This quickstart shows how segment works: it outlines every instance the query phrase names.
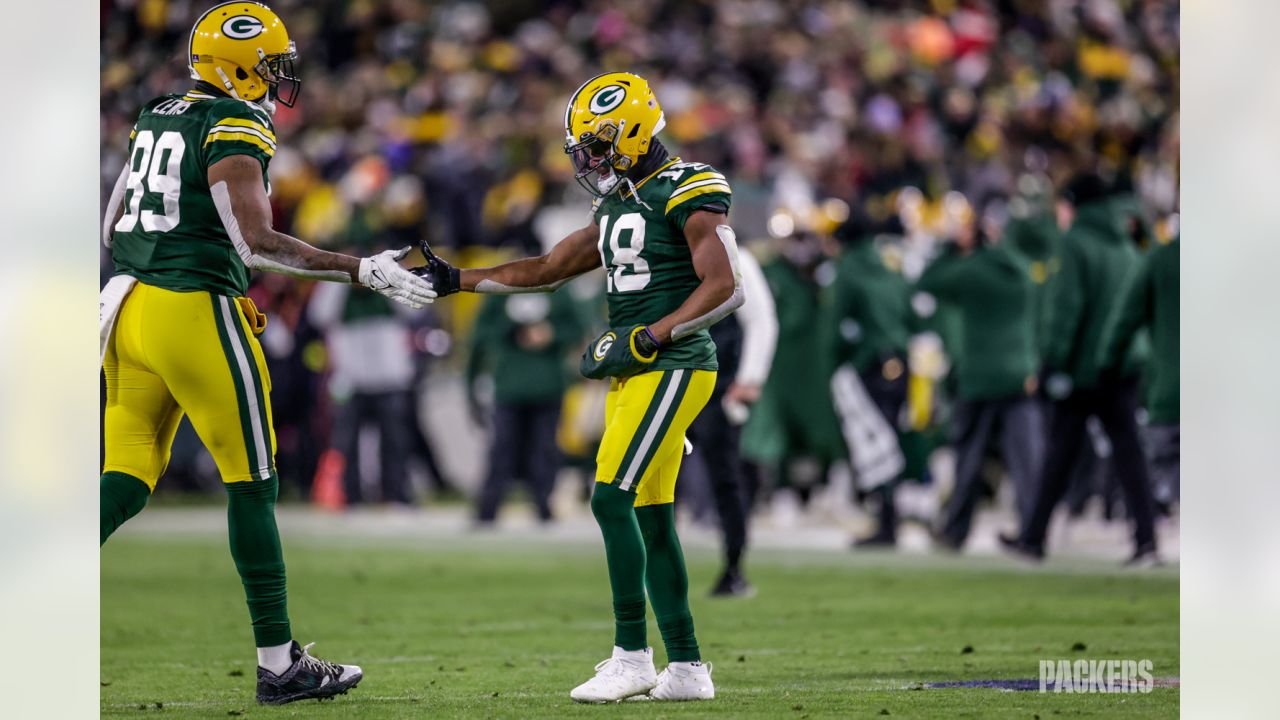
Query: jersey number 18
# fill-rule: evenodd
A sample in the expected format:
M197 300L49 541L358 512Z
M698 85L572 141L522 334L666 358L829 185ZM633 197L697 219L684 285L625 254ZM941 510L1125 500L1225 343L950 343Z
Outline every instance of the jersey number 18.
M608 216L601 219L599 246L608 276L608 291L622 293L639 291L647 286L651 278L649 264L642 256L645 240L645 219L639 212L623 214L614 220L611 229ZM605 258L604 250L607 237L610 259ZM630 231L626 234L624 246L624 231Z

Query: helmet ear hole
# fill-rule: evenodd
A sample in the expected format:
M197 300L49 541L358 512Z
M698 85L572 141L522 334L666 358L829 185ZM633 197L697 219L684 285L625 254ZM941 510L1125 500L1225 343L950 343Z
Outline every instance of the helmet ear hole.
M631 131L627 134L627 139L631 139L636 137L641 129L641 124L638 123L632 127Z
M236 78L242 81L247 80L249 76L243 68L237 67L236 70Z

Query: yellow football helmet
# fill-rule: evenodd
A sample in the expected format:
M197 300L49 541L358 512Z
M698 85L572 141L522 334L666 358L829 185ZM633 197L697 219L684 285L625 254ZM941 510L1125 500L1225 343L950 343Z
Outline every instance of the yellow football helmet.
M281 19L269 8L260 2L224 2L209 9L194 23L189 42L189 68L193 79L202 80L224 89L232 96L247 101L277 101L291 108L300 90L300 80L294 75L293 62L297 56L296 49Z
M566 109L564 124L566 132L565 152L571 156L575 169L575 179L592 194L602 197L617 189L619 178L634 166L649 149L652 139L665 125L664 115L647 81L633 73L609 72L592 78L577 89L571 97Z

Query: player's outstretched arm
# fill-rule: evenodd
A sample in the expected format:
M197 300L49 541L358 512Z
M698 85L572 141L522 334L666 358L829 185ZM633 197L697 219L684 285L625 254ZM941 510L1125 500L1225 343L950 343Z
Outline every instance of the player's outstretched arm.
M600 230L594 222L569 234L548 253L540 256L522 259L487 268L455 268L426 249L424 253L427 257L426 275L440 296L462 291L491 294L512 294L554 291L569 280L601 265L596 242Z
M701 210L691 213L685 224L684 233L691 250L693 265L701 283L675 311L648 326L649 332L659 345L665 345L711 326L741 306L745 300L738 265L738 254L735 237L725 214Z
M360 283L392 299L415 308L433 301L436 294L427 281L403 268L397 263L411 250L388 251L364 259L318 249L298 239L277 231L272 226L271 211L262 178L262 165L250 155L232 155L216 162L208 169L208 181L212 197L228 235L247 267L308 279Z

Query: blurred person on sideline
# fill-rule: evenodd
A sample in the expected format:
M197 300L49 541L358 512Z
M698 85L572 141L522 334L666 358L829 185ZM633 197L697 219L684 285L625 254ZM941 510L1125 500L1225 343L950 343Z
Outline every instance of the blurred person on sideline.
M887 266L877 245L875 230L861 212L855 212L836 232L843 246L832 285L832 304L829 333L837 368L829 384L858 492L872 503L877 523L874 531L853 543L861 547L891 547L897 544L897 512L894 494L905 464L899 433L902 411L907 399L908 383L907 347L912 321L909 286L901 274Z
M980 491L980 474L990 441L998 438L1002 458L1013 484L1019 519L1028 518L1043 455L1044 431L1040 408L1035 399L1037 362L1032 278L1025 261L1001 242L1004 206L999 200L987 204L980 221L970 209L954 237L917 280L916 289L932 295L941 307L953 308L958 318L958 336L947 350L954 364L956 400L952 412L952 442L956 451L955 485L935 529L936 540L949 549L960 550L969 534Z
M830 281L831 268L820 238L806 218L779 212L773 218L778 254L761 268L775 305L778 330L775 354L759 399L742 432L741 444L747 457L769 469L773 485L772 502L774 513L794 513L796 504L805 509L815 487L826 483L830 466L844 455L829 388L831 365L826 361L820 334L815 331L822 315L823 280Z
M1045 390L1053 402L1046 454L1030 515L1016 536L1001 535L1002 546L1017 555L1038 562L1045 556L1045 539L1052 513L1067 490L1072 468L1086 439L1086 422L1091 415L1098 417L1112 448L1111 460L1134 525L1134 551L1126 565L1143 566L1158 562L1150 481L1135 418L1138 381L1132 347L1119 367L1103 373L1099 358L1105 324L1119 300L1126 278L1139 262L1137 249L1121 230L1110 202L1110 189L1099 175L1087 172L1076 175L1064 189L1058 205L1060 224L1068 228L1060 247L1061 264L1050 291L1042 374Z
M1035 348L1042 348L1050 276L1056 273L1058 265L1058 244L1062 234L1054 214L1052 184L1048 177L1040 174L1026 173L1018 179L1016 193L1009 198L1007 208L1009 220L1002 233L1002 244L1008 249L1021 255L1027 263L1033 289L1030 308Z
M489 295L484 298L472 329L466 373L469 405L474 419L491 427L488 471L477 499L476 520L481 525L492 525L510 483L518 477L525 480L540 523L553 520L550 498L561 462L556 440L562 400L568 385L566 356L581 349L585 331L572 297L567 292L549 294ZM493 383L493 405L486 424L477 391L477 378L483 373L489 374Z
M1122 368L1131 342L1142 327L1149 328L1152 351L1144 376L1147 444L1152 469L1153 493L1158 506L1165 511L1179 499L1180 469L1180 367L1179 362L1180 288L1180 238L1175 237L1172 241L1149 250L1134 273L1130 276L1120 301L1112 310L1101 345L1099 363L1104 374L1115 374Z
M687 436L694 447L689 461L681 467L687 473L701 472L711 489L722 535L724 562L721 574L710 592L713 597L745 597L755 593L741 569L748 538L747 471L741 451L741 426L746 421L752 407L759 399L773 360L778 338L778 323L773 299L759 263L751 252L741 251L738 257L745 299L740 308L710 329L720 369L708 406L691 425Z
M398 265L409 248L364 258L324 251L274 229L267 170L278 146L273 118L277 105L292 107L301 85L294 73L297 50L281 18L263 4L237 2L214 5L195 20L184 53L192 81L185 92L157 96L144 103L128 135L126 159L106 205L101 239L111 250L115 273L100 294L100 347L107 392L103 434L105 450L100 486L100 544L145 506L167 464L175 431L184 413L214 457L227 492L230 551L242 581L256 645L258 703L279 704L346 693L363 679L362 668L319 660L293 639L288 611L285 565L275 514L278 489L269 374L259 338L268 321L247 295L251 271L260 270L341 284L356 283L416 309L437 297L429 282Z
M414 364L407 318L380 295L335 284L318 285L312 295L307 311L310 322L325 333L331 371L328 388L336 409L329 448L341 461L345 505L358 505L366 502L364 465L372 465L380 482L379 500L406 508L413 504L407 466L411 445L409 434L416 426L411 416L413 409ZM376 429L378 440L377 462L362 462L361 433L369 425Z

